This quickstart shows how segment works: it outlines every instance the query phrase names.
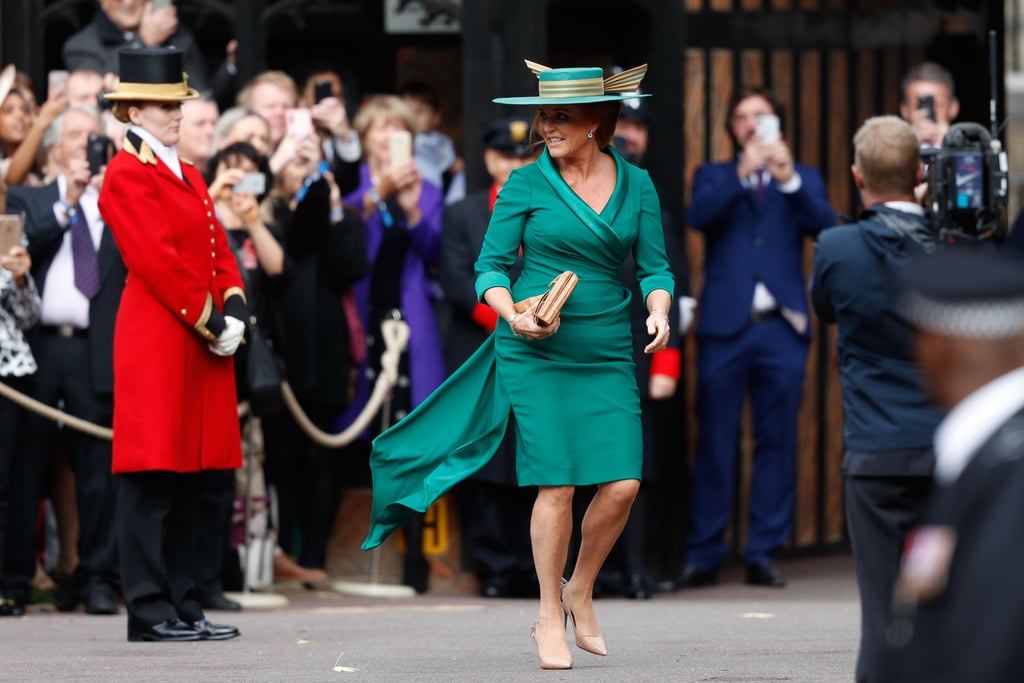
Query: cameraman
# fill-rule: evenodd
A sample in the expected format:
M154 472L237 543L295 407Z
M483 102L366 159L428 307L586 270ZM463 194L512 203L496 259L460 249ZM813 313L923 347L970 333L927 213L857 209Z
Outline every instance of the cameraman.
M845 418L843 472L845 484L845 509L861 597L862 633L856 676L857 682L886 681L892 679L885 636L892 595L905 535L916 525L931 488L934 463L932 436L941 416L922 387L914 358L912 329L898 313L889 268L916 252L936 249L937 233L913 195L922 173L918 140L912 127L893 115L868 119L853 137L855 163L850 170L866 210L856 223L823 231L817 241L810 290L813 307L824 321L838 325L837 348Z
M911 124L919 140L922 147L940 147L943 139L959 112L960 105L956 97L953 77L948 70L934 62L925 62L910 70L904 77L901 83L901 93L900 116Z

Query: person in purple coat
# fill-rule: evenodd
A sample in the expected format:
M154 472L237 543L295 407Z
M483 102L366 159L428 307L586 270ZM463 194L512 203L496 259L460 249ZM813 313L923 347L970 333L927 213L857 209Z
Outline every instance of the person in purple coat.
M386 320L403 319L410 327L409 344L399 363L399 379L392 391L389 409L371 428L372 437L406 415L443 382L447 375L434 308L437 289L432 279L440 256L443 197L439 188L423 179L411 156L411 136L408 149L404 149L403 133L412 133L412 112L399 97L379 94L366 100L353 122L364 151L358 188L346 197L346 203L362 208L371 273L353 287L367 340L367 350L360 372L358 394L343 422L349 422L362 410L379 370L383 347L380 325ZM420 592L427 590L428 566L414 539L409 543L405 563L405 583ZM423 521L417 517L405 529L407 540L421 537Z

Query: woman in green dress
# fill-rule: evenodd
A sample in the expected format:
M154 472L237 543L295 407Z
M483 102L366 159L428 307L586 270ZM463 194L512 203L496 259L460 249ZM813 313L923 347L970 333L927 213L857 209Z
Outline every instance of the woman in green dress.
M442 493L483 465L498 446L510 412L516 415L518 485L539 487L531 522L531 537L540 590L540 610L532 631L543 668L570 669L573 660L566 643L566 623L572 619L577 647L600 656L608 652L594 613L592 591L599 570L625 523L640 483L642 460L640 402L631 350L630 295L618 278L627 255L635 258L640 286L650 314L641 333L652 337L645 350L652 354L665 346L669 335L668 314L674 283L664 248L659 199L647 172L625 162L610 145L621 100L633 97L647 66L604 79L600 68L551 69L527 62L539 77L539 97L499 98L498 103L537 106L534 129L546 146L537 162L515 170L499 195L476 267L478 295L501 316L495 335L419 408L375 441L371 462L374 478L373 524L364 548L375 546L408 515L423 510ZM541 327L534 319L535 304L518 314L513 303L543 293L559 272L575 271L580 282L553 324ZM571 577L563 582L572 527L572 499L576 486L599 485L583 519L580 549ZM507 274L521 252L523 269L514 286Z

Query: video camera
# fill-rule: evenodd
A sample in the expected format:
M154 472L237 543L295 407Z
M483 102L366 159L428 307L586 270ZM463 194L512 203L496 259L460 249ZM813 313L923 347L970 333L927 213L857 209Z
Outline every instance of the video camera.
M951 242L962 240L980 241L987 240L1001 240L1007 233L1008 186L1007 157L999 139L994 137L981 125L974 123L953 124L943 139L941 147L922 150L922 160L927 166L927 180L928 188L925 198L925 208L938 231L941 240Z
M997 50L996 31L990 30L988 34L988 61L990 86L989 109L990 129L976 123L953 124L943 138L941 147L921 151L922 160L927 166L927 189L924 206L941 240L948 242L993 240L1001 241L1008 231L1007 216L1009 183L1007 155L998 137L1000 128L997 119Z

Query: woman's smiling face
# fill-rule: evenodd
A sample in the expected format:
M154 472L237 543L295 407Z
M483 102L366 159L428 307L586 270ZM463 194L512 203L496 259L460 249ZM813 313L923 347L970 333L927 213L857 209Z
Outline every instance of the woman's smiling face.
M536 121L536 128L545 141L549 154L554 158L564 158L572 155L589 145L594 144L594 138L588 138L588 133L597 127L597 123L586 116L587 109L579 105L546 105L539 108Z
M0 142L9 145L18 145L23 141L31 125L32 117L28 102L18 91L11 91L0 105Z

